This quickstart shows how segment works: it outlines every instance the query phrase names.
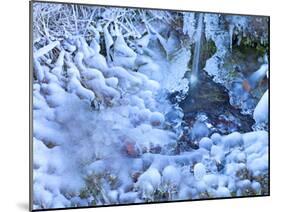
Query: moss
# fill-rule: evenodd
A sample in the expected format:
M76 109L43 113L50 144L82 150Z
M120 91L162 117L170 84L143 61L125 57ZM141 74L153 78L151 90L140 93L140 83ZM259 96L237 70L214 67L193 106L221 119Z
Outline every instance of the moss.
M200 67L204 67L207 59L208 59L214 55L217 50L216 46L214 41L210 40L206 40L205 37L202 41L202 44L200 54L201 52L200 59ZM193 57L194 52L195 44L192 44L191 47L191 59L188 64L188 68L191 69L192 69Z
M269 177L267 173L266 175L262 175L255 177L253 177L253 181L254 180L260 183L261 187L261 191L260 194L263 195L268 195L269 193Z
M268 43L266 42L263 44L258 40L249 36L245 37L243 37L239 46L238 44L234 45L234 48L238 49L242 54L242 55L246 56L250 53L253 53L257 55L258 57L263 56L265 55L263 54L268 54L269 50L268 47Z
M168 199L168 192L163 189L158 189L154 192L153 199L156 201L167 201Z
M79 198L80 197L81 199L85 199L89 197L90 197L90 193L88 189L82 189L80 192Z
M240 72L246 77L253 73L253 71L256 71L260 66L262 62L259 62L259 58L263 57L266 54L268 54L268 47L267 43L263 44L258 40L250 37L243 37L239 45L238 46L237 35L233 40L233 44L232 51L225 60L223 66L224 69L228 71L229 75L228 77L231 79L239 77L239 72Z
M235 69L231 69L228 73L228 77L231 79L236 78L238 75L238 73Z
M202 50L208 57L208 58L212 56L217 50L216 46L214 41L210 40L206 42L205 41L205 46L204 44Z

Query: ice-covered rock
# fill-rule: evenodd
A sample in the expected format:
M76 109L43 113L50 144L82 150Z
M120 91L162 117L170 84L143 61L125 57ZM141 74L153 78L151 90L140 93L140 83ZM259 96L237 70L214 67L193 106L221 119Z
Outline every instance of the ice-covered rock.
M222 138L222 143L223 143L225 148L232 148L236 146L241 146L243 143L242 136L241 134L237 132L234 132L230 134L223 137Z
M230 197L231 195L229 189L225 187L221 187L220 185L216 191L216 197Z
M214 144L211 148L211 156L218 162L220 162L224 159L225 155L225 151L224 153L223 147L215 145Z
M260 193L261 189L261 184L259 182L255 181L253 181L251 185L252 188L256 193Z
M179 186L180 181L181 179L181 175L179 169L171 165L170 165L166 167L165 167L162 173L163 177L162 175L162 180L165 184Z
M153 112L150 117L150 122L152 126L159 126L163 124L165 120L164 116L162 116L164 115L158 112Z
M156 189L160 186L161 182L161 176L158 170L154 168L150 168L147 170L141 175L140 176L136 184L139 187L144 190L148 184L146 183L150 183L153 188Z
M206 124L203 122L197 120L193 126L191 132L191 137L193 140L202 139L200 138L205 137L209 135L209 130Z
M113 203L118 203L118 191L114 190L110 190L112 191L108 191L107 197L108 196L110 202Z
M119 197L120 204L121 203L126 204L131 203L135 203L137 201L138 193L136 192L128 192L126 193L121 193Z
M208 187L216 187L218 184L218 177L214 174L206 174L205 176L204 174L203 181L205 182Z
M220 134L216 133L214 133L213 135L212 133L211 139L213 140L214 144L220 144L222 139L222 136Z
M197 163L196 165L195 163L194 170L194 176L196 180L201 180L206 174L206 169L205 165L201 163Z
M206 148L204 149L210 150L213 144L213 142L210 138L206 137L205 137L201 139L199 143L199 147L202 148Z

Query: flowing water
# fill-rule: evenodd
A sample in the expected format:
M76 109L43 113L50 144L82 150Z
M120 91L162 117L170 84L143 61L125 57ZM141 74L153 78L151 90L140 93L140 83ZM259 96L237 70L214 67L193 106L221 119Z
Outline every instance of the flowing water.
M197 27L195 38L195 45L193 57L192 67L191 84L193 86L197 84L198 78L199 67L200 59L200 53L202 40L203 24L203 15L204 14L200 13L198 18L198 22Z
M202 40L203 32L203 15L201 12L198 17L198 21L195 38L195 42L192 61L192 69L190 77L190 87L187 95L184 100L180 102L179 106L182 108L184 114L183 121L183 128L187 129L180 140L187 144L187 148L197 148L198 140L215 132L222 134L228 134L235 131L242 132L247 132L252 131L252 127L254 123L253 118L249 115L243 115L240 110L231 105L228 92L226 88L219 84L214 82L212 78L205 71L200 68L201 60L200 56L203 39ZM197 127L198 128L197 132L193 130ZM199 131L202 131L202 136Z

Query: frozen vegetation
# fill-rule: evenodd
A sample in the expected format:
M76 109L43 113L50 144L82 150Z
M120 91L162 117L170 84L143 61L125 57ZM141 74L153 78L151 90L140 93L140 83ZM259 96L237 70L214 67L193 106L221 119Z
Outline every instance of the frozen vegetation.
M266 17L241 16L165 11L70 5L43 3L33 3L33 194L33 209L70 207L213 198L261 195L268 195L268 150L269 146L268 125L268 21Z

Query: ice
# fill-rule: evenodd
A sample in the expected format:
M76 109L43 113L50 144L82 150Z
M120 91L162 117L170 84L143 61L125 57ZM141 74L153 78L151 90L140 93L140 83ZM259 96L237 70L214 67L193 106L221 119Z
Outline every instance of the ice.
M106 60L104 56L98 53L88 58L85 58L85 62L89 67L90 68L95 68L99 70L105 72L108 68L108 64L107 66Z
M110 48L114 43L113 39L108 30L108 24L103 28L105 43L106 47L107 61L110 61L110 51L109 53Z
M206 137L205 137L201 139L199 143L199 147L202 148L206 148L204 149L210 150L213 144L213 142L210 138Z
M207 186L212 188L213 186L213 188L217 186L218 184L218 177L214 174L208 174L203 176L203 180L206 184Z
M42 81L44 78L44 66L43 68L37 59L34 59L34 68L35 76L38 81Z
M43 207L47 208L52 206L52 196L51 192L48 191L44 189L41 185L35 184L33 187L33 191L35 195L34 202L37 205L43 206Z
M179 185L181 179L181 175L179 169L171 165L170 165L166 167L165 167L162 173L163 176L162 179L165 184L172 185Z
M59 41L54 41L34 52L33 56L35 59L42 56L47 53L53 49L57 46L61 44L60 43Z
M254 176L257 176L268 170L268 155L266 154L265 153L262 157L254 159L248 162L247 161L247 165L251 171L252 171Z
M108 191L108 197L110 202L113 203L117 203L118 201L118 191L114 190L110 191Z
M163 124L165 120L164 116L162 116L164 115L158 112L153 112L150 117L150 122L152 126L159 126Z
M216 133L214 133L213 135L212 133L211 139L213 140L214 144L220 144L222 139L222 136L220 134Z
M127 45L122 35L118 35L116 40L114 43L114 52L113 56L114 60L113 60L115 65L117 66L121 66L127 68L133 68L136 58L137 54Z
M257 87L258 83L266 76L268 69L268 64L263 64L258 70L251 74L251 75L248 79L249 83L251 87L251 89L255 89L253 88Z
M201 180L206 174L206 166L205 168L204 164L201 163L197 163L194 167L194 176L196 180Z
M93 50L95 54L100 53L100 51L101 49L99 44L96 39L93 39L90 45L90 46Z
M145 35L141 38L139 40L138 38L136 42L138 46L143 47L147 47L148 43L149 43L150 39L151 38L149 34Z
M231 197L231 195L229 189L225 187L219 187L216 191L216 196L219 197Z
M243 143L242 136L241 134L237 132L234 132L226 136L222 137L222 143L224 144L225 148L232 148L236 146L241 146Z
M209 130L206 124L198 120L197 120L194 125L191 131L192 140L193 139L199 139L197 140L201 139L201 138L209 135Z
M138 193L136 192L126 192L128 193L124 193L120 194L119 199L120 199L120 203L126 204L127 203L135 203L137 199L138 195Z
M257 122L255 123L260 123L264 122L267 123L268 121L268 91L266 91L261 98L256 107L253 114L254 120Z
M196 31L195 28L196 23L195 18L195 13L183 13L183 33L185 34L189 34L187 35L191 38L193 38L194 35Z
M253 181L251 186L257 194L258 193L261 191L261 186L259 182L254 181L254 183Z
M216 161L220 162L224 159L225 155L223 148L223 147L215 145L214 144L211 148L211 155Z
M147 170L141 175L140 176L136 184L139 187L143 190L145 190L148 188L146 187L150 185L152 186L154 190L158 188L160 186L161 182L161 176L158 170L154 168L150 168Z

